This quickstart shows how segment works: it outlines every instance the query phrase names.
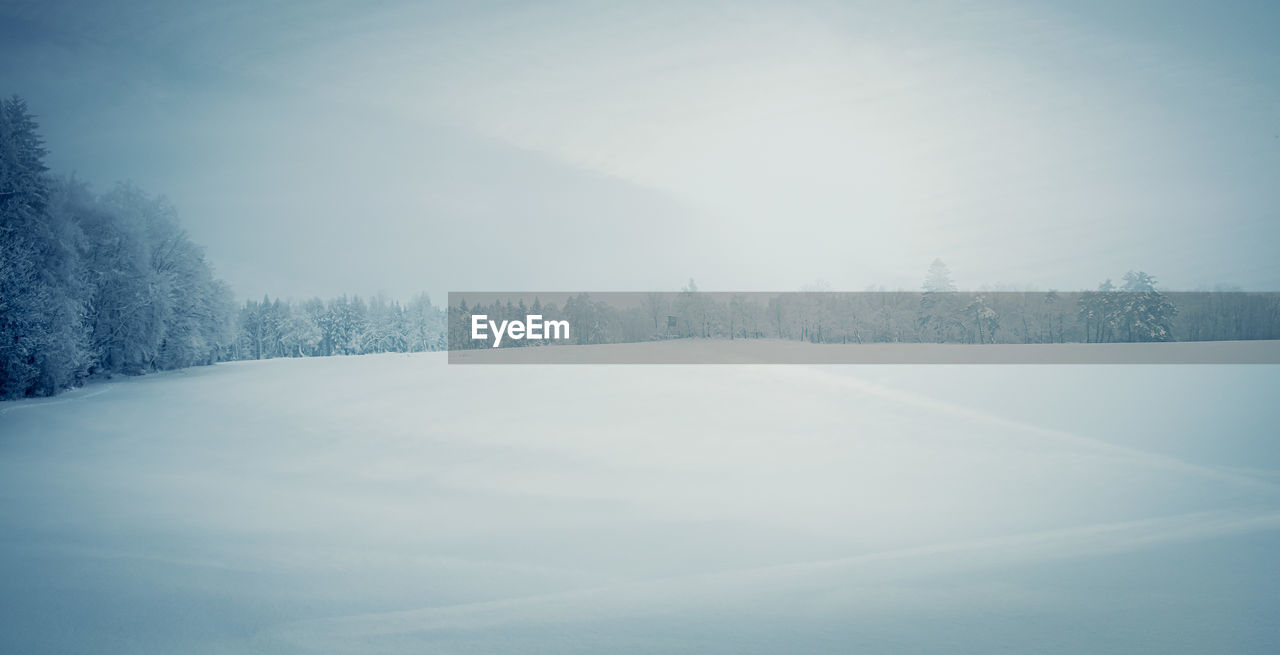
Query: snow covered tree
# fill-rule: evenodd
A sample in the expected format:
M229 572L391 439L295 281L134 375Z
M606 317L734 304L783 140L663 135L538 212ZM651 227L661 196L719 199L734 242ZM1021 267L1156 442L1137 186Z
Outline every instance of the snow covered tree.
M408 350L415 352L445 349L445 314L432 305L426 293L414 297L405 308L406 319L408 326ZM541 307L536 304L532 313L539 313Z
M291 308L281 327L281 341L284 351L284 356L293 357L301 357L313 355L321 342L321 332L309 313L303 308Z
M366 312L366 320L360 335L360 353L406 352L408 343L408 332L404 319L404 312L398 302L386 300L383 296L379 295L370 300Z
M982 344L997 342L995 334L999 326L999 315L994 309L990 307L985 296L980 294L975 297L966 308L967 314L972 317L974 337L971 341Z
M174 209L161 198L153 198L125 184L98 198L80 181L51 179L43 163L45 151L35 122L21 98L0 100L0 397L53 394L93 374L130 373L207 363L220 359L231 336L229 291L215 277L200 251L178 226Z
M1124 276L1116 316L1124 330L1126 341L1167 341L1172 339L1172 323L1177 311L1173 304L1155 288L1156 279L1143 271L1129 271Z
M329 311L330 315L326 322L327 334L332 346L332 354L347 355L361 353L362 339L366 329L366 305L357 295L349 299L345 295L330 302Z
M80 317L82 303L78 261L75 249L80 240L78 232L66 213L51 206L51 185L43 159L46 152L35 121L21 98L0 99L0 397L52 394L74 383L84 372L84 332Z

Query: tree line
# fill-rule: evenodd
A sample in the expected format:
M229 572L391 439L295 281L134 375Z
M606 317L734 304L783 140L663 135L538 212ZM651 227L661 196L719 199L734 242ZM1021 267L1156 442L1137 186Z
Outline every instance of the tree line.
M172 204L126 183L98 195L80 180L52 175L44 162L47 153L35 119L21 97L0 99L0 398L52 395L94 377L142 373L238 359L430 350L444 348L444 313L421 294L405 305L378 297L365 302L358 297L290 303L279 299L236 305L230 288L216 277L203 252L180 227Z
M536 298L528 309L523 298L467 305L465 297L449 308L450 347L456 349L484 348L491 344L468 339L471 315L483 314L494 321L523 319L526 314L543 314L545 319L569 320L573 344L622 343L676 338L781 339L823 343L940 343L1003 344L1084 343L1280 339L1280 294L1226 291L1166 293L1158 289L1156 278L1142 271L1129 271L1118 285L1107 279L1094 290L1082 292L1036 291L957 291L944 264L935 260L920 291L753 293L700 292L693 280L679 293L578 295L569 297L561 308ZM545 341L503 341L503 347L523 347L553 343Z
M700 292L692 280L681 292L642 294L638 301L619 307L584 293L566 298L561 306L534 298L467 306L465 299L445 313L422 294L404 304L378 296L366 301L357 296L295 302L266 297L237 306L227 285L216 277L203 252L180 227L172 204L124 183L98 195L77 179L52 175L44 163L46 151L35 120L20 97L0 99L0 398L52 395L95 376L142 373L231 360L419 351L480 346L465 339L472 314L486 314L492 320L521 320L531 313L571 323L571 344L585 345L673 338L779 338L824 343L906 342L1017 343L1280 339L1280 301L1276 295L1237 292L1168 294L1158 291L1154 277L1136 270L1087 292L957 292L944 263L935 260L920 291L860 293L734 294ZM547 341L511 340L505 346L541 345Z
M315 298L298 303L265 297L260 301L247 301L238 310L236 338L229 348L226 359L257 359L443 350L445 346L445 312L431 304L427 294L418 294L406 305L377 295L366 302L358 296L344 296L326 301Z

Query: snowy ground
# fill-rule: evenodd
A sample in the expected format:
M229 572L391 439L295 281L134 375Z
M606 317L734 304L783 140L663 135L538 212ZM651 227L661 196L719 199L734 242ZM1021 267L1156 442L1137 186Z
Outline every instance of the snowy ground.
M485 348L449 351L449 363L458 364L850 364L867 365L900 364L1280 364L1280 341L1272 340L1157 343L959 344L914 343L819 344L790 340L672 339L667 341L561 347Z
M442 353L245 362L97 384L56 398L0 404L0 652L183 653L810 653L845 652L1280 653L1280 366L499 367L446 365Z

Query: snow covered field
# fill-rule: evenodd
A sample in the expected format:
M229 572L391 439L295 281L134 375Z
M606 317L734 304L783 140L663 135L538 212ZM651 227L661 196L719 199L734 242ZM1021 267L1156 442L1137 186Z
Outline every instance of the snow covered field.
M183 653L832 653L837 652L1280 653L1280 366L495 367L446 365L443 353L243 362L96 384L55 398L0 404L0 652Z

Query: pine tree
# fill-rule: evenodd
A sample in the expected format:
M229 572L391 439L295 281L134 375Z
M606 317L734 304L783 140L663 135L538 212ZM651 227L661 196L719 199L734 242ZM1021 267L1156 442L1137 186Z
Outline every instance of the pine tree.
M932 293L955 292L956 288L950 277L949 268L939 259L935 259L931 264L928 270L927 276L923 286L924 291Z
M935 259L930 266L923 286L924 292L921 297L918 324L921 330L930 335L931 339L940 343L950 341L951 329L957 322L955 316L963 310L953 297L956 289L950 278L949 268L939 259Z
M0 101L0 397L53 394L77 381L84 373L84 331L80 319L82 307L76 250L80 236L65 212L51 206L51 185L43 159L46 153L35 119L28 111L25 102L16 96Z

